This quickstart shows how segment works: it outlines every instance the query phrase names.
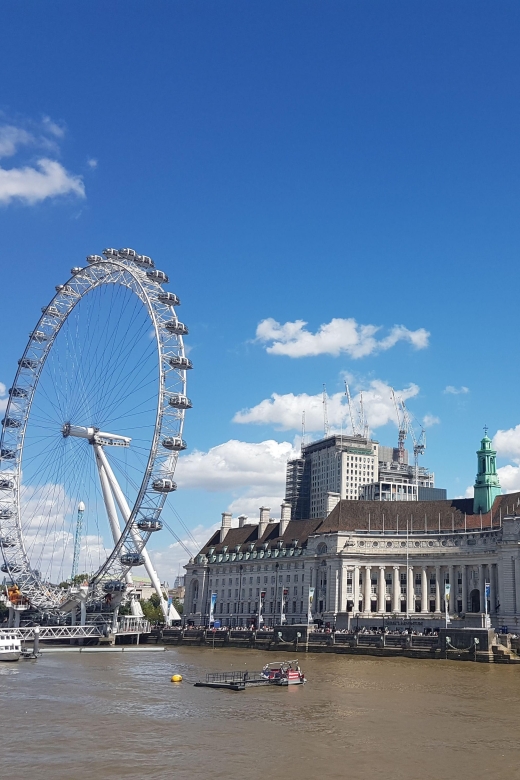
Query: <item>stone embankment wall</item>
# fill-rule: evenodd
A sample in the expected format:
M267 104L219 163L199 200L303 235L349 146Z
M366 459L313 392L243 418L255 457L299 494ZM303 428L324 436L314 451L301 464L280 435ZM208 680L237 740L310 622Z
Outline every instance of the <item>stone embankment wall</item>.
M467 635L464 642L458 641L452 636L446 636L446 631L439 636L427 636L408 634L333 633L312 632L287 642L274 631L218 630L204 629L177 629L153 630L151 639L169 645L242 648L247 649L284 651L288 653L299 652L350 654L354 655L399 656L418 658L464 660L492 663L520 663L520 657L511 646L516 640L489 632L489 641L484 635L475 643L475 637ZM520 641L516 646L520 653Z

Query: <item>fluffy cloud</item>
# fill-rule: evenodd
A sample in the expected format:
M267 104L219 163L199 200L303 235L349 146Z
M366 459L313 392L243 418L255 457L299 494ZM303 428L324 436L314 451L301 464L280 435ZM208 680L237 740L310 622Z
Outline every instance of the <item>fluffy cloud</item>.
M0 158L12 157L24 149L30 148L44 150L48 153L34 161L8 168L0 166L0 204L6 205L16 200L30 206L48 198L70 194L83 198L86 196L82 177L70 173L56 160L49 157L48 152L57 155L59 150L56 142L64 136L64 130L48 117L44 117L39 126L33 123L29 128L5 123L0 126Z
M207 490L213 492L232 491L245 487L252 488L260 492L271 492L285 480L280 478L280 472L284 473L286 460L295 456L293 446L288 442L279 443L273 440L264 441L259 443L251 443L235 440L231 440L211 448L208 452L196 451L179 458L178 470L176 478L181 488L186 489L190 488Z
M18 199L27 204L31 205L48 198L60 195L74 194L80 197L85 197L85 190L81 177L72 175L58 162L45 158L37 160L36 167L27 166L20 168L14 168L8 169L0 168L0 203L7 204L13 200Z
M423 424L425 428L432 427L432 426L440 423L440 418L436 416L430 414L426 414L423 418Z
M235 440L231 440L214 447L206 452L197 451L180 457L176 477L179 487L186 489L200 489L212 492L230 493L233 499L226 509L236 514L245 514L257 518L259 507L265 505L273 508L273 515L278 514L281 501L285 493L286 462L300 453L292 443L269 440L258 443L252 443ZM187 546L191 549L193 545L188 542Z
M465 394L469 393L469 388L465 386L462 386L458 388L454 386L449 385L445 388L444 393L447 394L451 394L456 395L461 394Z
M174 581L178 574L185 574L183 567L188 561L189 557L180 542L174 542L167 547L161 550L153 550L147 548L153 565L158 573L161 582L168 582L170 586L173 586ZM196 543L190 538L182 538L183 544L196 555L216 530L220 527L220 523L216 523L210 526L198 526L190 531Z
M1 382L0 383L0 412L4 412L7 406L8 399L7 396L7 389L5 384Z
M390 349L400 341L407 341L416 349L422 349L428 346L429 332L423 328L412 331L401 325L393 327L388 335L378 340L375 335L381 330L381 326L358 324L354 318L334 318L328 323L321 325L317 332L313 333L305 329L306 322L302 320L281 324L272 318L268 318L259 323L256 332L256 340L268 344L266 351L271 354L286 355L295 358L325 354L336 356L345 353L354 358L359 358Z
M499 457L509 457L520 462L520 425L518 425L514 428L503 430L498 430L493 439L493 445L496 450Z
M305 412L306 429L313 432L323 430L323 403L322 394L310 395L304 393L296 395L291 393L282 395L274 393L269 399L265 399L255 406L236 413L233 419L235 423L271 424L282 430L300 430L303 412ZM353 408L358 409L362 392L364 409L370 428L374 429L396 420L395 411L390 385L378 379L371 381L366 389L358 391L352 398ZM340 392L327 397L327 409L329 424L338 429L342 428L346 432L351 430L348 402L344 393ZM407 388L396 391L396 395L406 400L417 395L420 387L411 383Z

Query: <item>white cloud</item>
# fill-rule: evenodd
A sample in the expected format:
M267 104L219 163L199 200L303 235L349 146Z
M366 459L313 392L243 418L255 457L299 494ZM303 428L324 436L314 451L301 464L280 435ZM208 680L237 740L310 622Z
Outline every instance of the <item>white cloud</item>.
M440 423L440 418L436 416L430 414L426 414L423 418L423 425L427 428Z
M94 158L89 158L87 161L88 166L92 169L94 169L98 167L98 160Z
M34 136L24 129L11 125L4 125L0 127L0 158L13 156L17 152L19 147L21 146L34 144L36 140Z
M212 492L236 491L245 487L253 489L259 493L273 493L273 489L284 485L286 460L295 456L293 445L288 442L279 443L273 440L269 440L258 443L252 443L235 440L231 440L211 448L208 452L196 451L180 457L176 477L179 487L186 489L202 489Z
M31 158L10 168L0 166L0 205L6 205L16 200L29 206L52 197L71 194L82 198L86 197L82 177L68 172L64 166L54 158L59 152L58 141L62 139L65 133L64 129L48 117L44 117L41 123L27 122L23 125L6 122L0 125L0 158L11 157L25 149L31 147L40 151L45 150L45 155L35 161Z
M458 388L454 386L448 385L443 392L446 394L451 394L456 395L461 394L465 394L469 393L469 388L465 386L462 386Z
M232 501L226 508L237 515L244 514L257 518L259 506L269 506L273 509L272 516L279 515L279 507L285 493L286 464L288 460L297 456L300 452L289 442L278 442L269 440L258 443L252 443L235 440L230 440L212 448L206 452L197 451L180 457L176 474L176 479L180 488L204 490L211 492L231 493ZM193 544L186 543L191 548Z
M295 358L325 354L336 356L345 353L354 358L359 358L392 348L400 341L407 341L416 349L422 349L428 346L429 332L423 328L412 331L401 325L393 327L387 336L379 340L375 336L382 326L358 324L355 319L334 318L328 323L321 325L317 332L313 333L305 329L306 322L302 320L281 324L271 317L260 322L256 331L256 340L270 344L265 348L269 354L285 355Z
M158 573L161 582L168 582L171 587L179 572L181 576L185 574L183 567L188 561L189 557L182 545L178 542L174 542L166 548L161 550L148 550L151 559L155 569ZM220 521L208 526L204 526L200 525L190 531L196 543L190 538L182 538L183 543L195 556L220 526Z
M233 419L235 423L271 424L282 430L301 430L302 412L305 412L306 431L314 432L323 430L323 402L321 393L313 396L304 393L296 395L292 393L281 395L274 392L269 399L265 399L255 406L236 413ZM352 396L353 407L358 408L362 391L364 409L370 428L374 429L391 422L396 422L395 410L390 386L381 380L371 380L365 389L358 388L358 392ZM341 426L345 432L351 431L349 411L346 396L342 391L327 397L327 409L329 424L339 430ZM396 395L401 397L405 401L417 395L420 387L412 383L406 388L396 391Z
M0 412L4 412L7 406L8 399L7 396L7 389L5 384L1 382L0 383Z
M509 464L497 469L500 484L503 492L506 493L520 491L520 465L515 465Z
M520 425L515 426L517 427L505 430L498 430L493 438L493 445L496 450L499 457L509 457L520 462Z
M63 138L65 134L64 128L55 122L48 116L44 116L42 122L45 130L52 135L58 138Z
M18 199L27 204L31 205L51 197L68 194L74 194L80 197L85 197L84 185L81 177L69 174L59 162L42 157L37 163L37 168L29 166L21 168L4 169L0 167L0 203L7 204L13 200Z

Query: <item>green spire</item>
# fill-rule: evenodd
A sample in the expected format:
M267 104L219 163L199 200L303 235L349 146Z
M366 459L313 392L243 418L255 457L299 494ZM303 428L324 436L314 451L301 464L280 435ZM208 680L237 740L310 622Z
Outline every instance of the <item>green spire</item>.
M492 441L487 435L487 427L484 427L485 434L481 442L481 448L477 451L478 463L478 471L474 487L474 503L473 505L475 513L487 513L491 508L496 497L501 494L501 490L498 477L496 470L496 452L492 448Z

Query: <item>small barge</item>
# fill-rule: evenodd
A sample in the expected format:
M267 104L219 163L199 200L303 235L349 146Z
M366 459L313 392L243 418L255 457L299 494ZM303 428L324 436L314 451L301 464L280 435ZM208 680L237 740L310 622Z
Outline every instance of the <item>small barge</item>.
M285 661L266 664L261 672L235 671L230 672L208 673L205 680L196 682L195 687L217 688L238 691L242 691L248 688L274 685L285 686L305 683L306 679L299 666L297 661Z

